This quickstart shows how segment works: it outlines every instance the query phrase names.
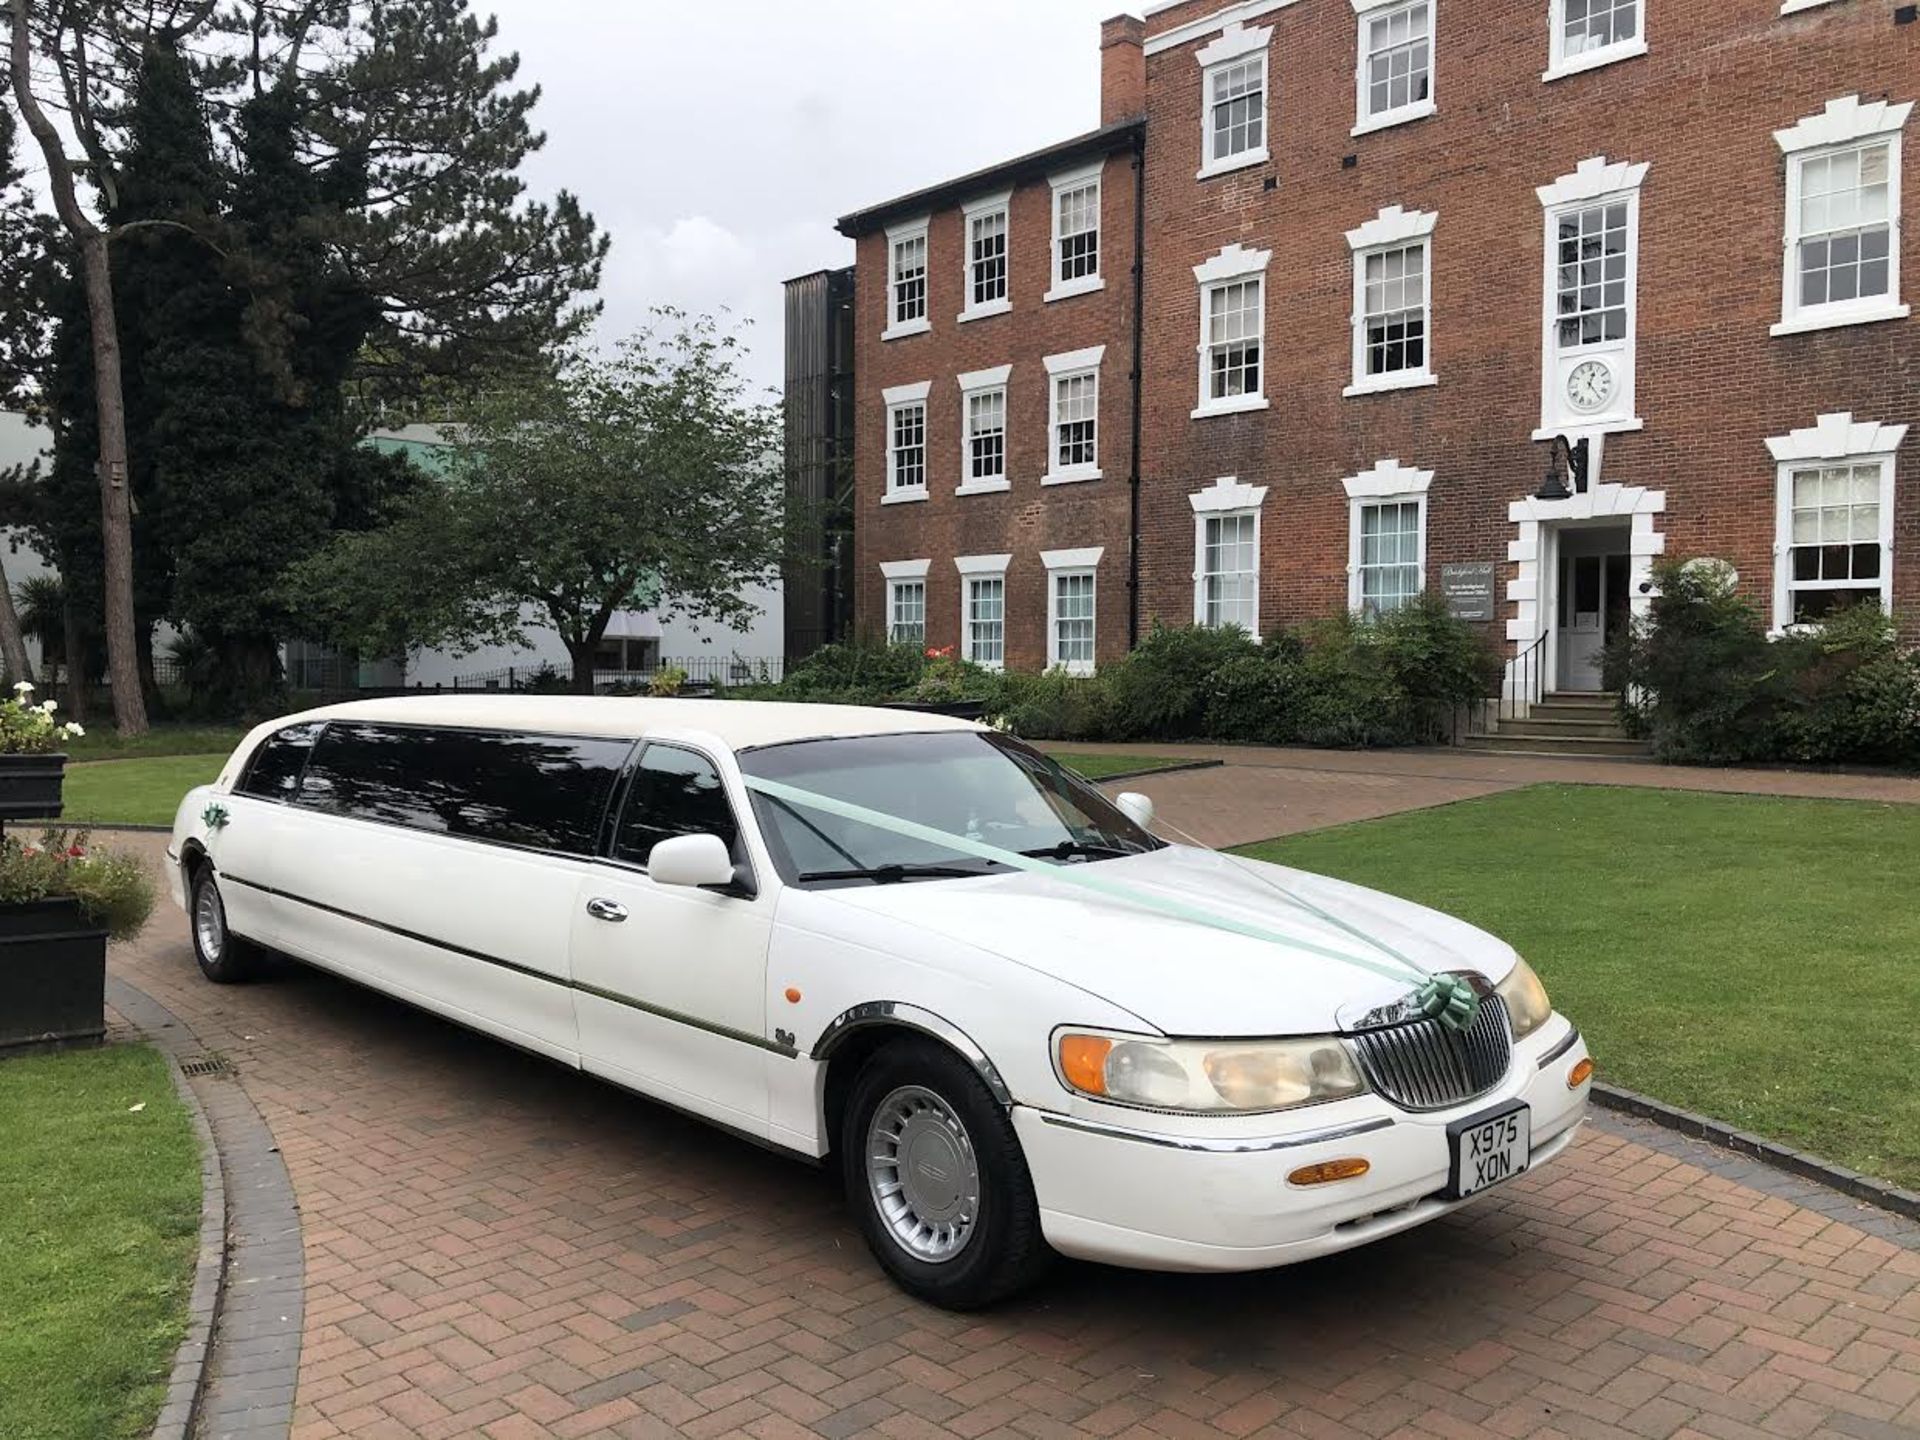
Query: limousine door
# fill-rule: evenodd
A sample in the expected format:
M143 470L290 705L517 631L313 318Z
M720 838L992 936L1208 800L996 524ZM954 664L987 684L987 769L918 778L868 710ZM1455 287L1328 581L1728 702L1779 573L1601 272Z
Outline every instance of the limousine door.
M746 855L734 815L713 762L689 748L649 743L639 758L618 823L611 855L582 880L572 926L572 960L582 1065L611 1080L756 1136L767 1134L769 1104L765 969L771 930L772 898L655 884L644 871L653 844L680 834L711 833L725 839L738 861Z

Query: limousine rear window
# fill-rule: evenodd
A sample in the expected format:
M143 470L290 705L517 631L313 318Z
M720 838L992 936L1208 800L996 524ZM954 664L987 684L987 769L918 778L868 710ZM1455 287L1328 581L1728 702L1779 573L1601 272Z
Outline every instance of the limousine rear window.
M302 769L325 722L313 721L287 727L270 736L257 747L237 788L239 793L275 800L291 800L297 791Z
M301 782L299 803L322 811L472 839L582 855L592 854L609 795L633 743L627 740L547 736L467 729L359 724L334 721L315 746Z
M1069 863L1090 863L1159 848L1161 843L1118 810L1102 793L1029 746L1002 736L975 731L946 731L803 741L764 747L738 755L742 771L1008 850ZM911 875L1005 872L995 863L881 827L756 793L752 799L776 866L787 883L887 883Z

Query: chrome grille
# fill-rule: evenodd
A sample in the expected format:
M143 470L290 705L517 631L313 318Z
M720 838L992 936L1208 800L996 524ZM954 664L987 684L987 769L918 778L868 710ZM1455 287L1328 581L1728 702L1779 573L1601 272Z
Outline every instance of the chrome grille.
M1450 1029L1437 1020L1425 1018L1353 1035L1352 1042L1367 1079L1382 1096L1404 1109L1419 1111L1439 1110L1468 1101L1492 1089L1505 1075L1510 1064L1511 1044L1509 1020L1503 1000L1495 994L1484 997L1474 1022L1463 1032Z

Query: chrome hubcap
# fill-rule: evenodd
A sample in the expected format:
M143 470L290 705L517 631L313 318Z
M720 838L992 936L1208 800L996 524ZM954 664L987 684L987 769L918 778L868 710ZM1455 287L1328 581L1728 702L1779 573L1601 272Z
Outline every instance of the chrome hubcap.
M193 920L196 938L202 955L208 961L218 963L223 955L225 940L225 922L223 905L216 886L210 881L199 886L195 894Z
M896 1242L911 1256L929 1264L952 1260L966 1248L977 1226L981 1186L978 1165L968 1132L944 1100L927 1088L905 1085L886 1095L874 1112L867 1139L867 1173L872 1200Z

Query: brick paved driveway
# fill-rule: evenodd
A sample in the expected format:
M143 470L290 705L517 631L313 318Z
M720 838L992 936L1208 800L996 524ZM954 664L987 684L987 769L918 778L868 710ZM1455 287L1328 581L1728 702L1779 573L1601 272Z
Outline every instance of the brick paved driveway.
M1920 1434L1920 1230L1828 1198L1825 1215L1781 1197L1806 1188L1754 1174L1661 1134L1600 1118L1560 1164L1438 1224L1351 1255L1260 1276L1157 1277L1065 1264L1040 1291L992 1315L958 1318L907 1300L880 1278L823 1175L318 973L292 967L266 983L222 990L197 978L180 916L167 908L137 947L115 952L114 970L164 1003L230 1060L282 1146L302 1207L308 1284L295 1435L308 1436L1021 1435L1844 1436L1859 1440Z

